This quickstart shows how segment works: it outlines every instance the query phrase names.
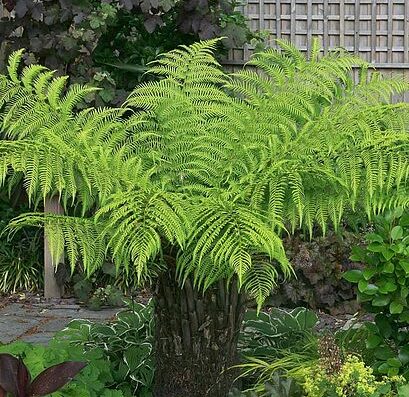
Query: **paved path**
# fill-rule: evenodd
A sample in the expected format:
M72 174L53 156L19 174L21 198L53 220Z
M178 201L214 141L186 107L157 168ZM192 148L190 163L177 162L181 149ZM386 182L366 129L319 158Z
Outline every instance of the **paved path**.
M120 309L106 309L99 311L91 311L74 304L36 303L31 304L19 303L10 303L0 309L0 343L4 344L19 340L38 343L45 344L51 339L55 332L62 330L72 319L86 319L103 322L113 318Z

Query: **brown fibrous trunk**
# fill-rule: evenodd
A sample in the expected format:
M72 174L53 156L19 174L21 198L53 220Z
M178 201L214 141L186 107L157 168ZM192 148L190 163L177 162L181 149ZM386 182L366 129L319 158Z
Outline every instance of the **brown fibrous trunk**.
M230 389L237 373L232 367L237 364L237 346L240 329L245 311L244 296L238 291L237 282L233 280L230 284L223 280L203 292L194 289L191 279L187 279L182 288L175 280L174 272L170 270L161 275L158 281L155 297L155 322L156 326L155 341L155 352L156 368L154 390L154 397L225 397Z

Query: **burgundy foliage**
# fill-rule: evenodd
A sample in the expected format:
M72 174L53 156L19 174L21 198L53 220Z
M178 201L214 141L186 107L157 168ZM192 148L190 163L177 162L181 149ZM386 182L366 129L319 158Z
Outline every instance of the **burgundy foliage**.
M31 377L27 368L21 358L17 358L9 354L0 354L0 397L6 397L7 392L14 397L39 397L48 395L58 390L74 378L87 364L83 362L68 361L48 368L41 373L31 382Z

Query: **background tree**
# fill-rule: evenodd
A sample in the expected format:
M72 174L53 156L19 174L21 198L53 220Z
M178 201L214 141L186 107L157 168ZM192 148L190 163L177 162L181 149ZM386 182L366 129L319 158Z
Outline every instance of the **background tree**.
M363 210L370 216L388 206L407 206L408 142L408 105L388 103L391 93L405 91L407 84L398 80L385 80L373 72L369 78L366 63L341 51L319 58L319 46L315 44L309 61L293 46L280 41L281 50L270 50L257 54L250 63L257 71L246 69L230 76L224 73L213 56L216 40L179 48L160 57L149 71L162 79L137 86L123 106L117 109L87 109L74 114L74 105L89 93L89 88L73 85L63 94L65 78L53 78L53 74L39 66L27 67L18 75L19 52L10 58L9 75L0 78L0 104L2 128L13 140L0 143L0 161L3 181L8 173L23 177L28 194L34 206L46 197L60 196L69 216L27 214L11 222L13 230L26 225L46 226L49 231L51 248L57 258L65 247L72 267L80 260L90 274L101 265L108 249L118 267L135 268L141 283L150 280L155 283L156 363L155 397L225 396L234 378L234 371L227 370L236 362L236 344L247 296L260 306L275 284L279 271L289 278L292 272L282 245L281 234L303 225L311 232L314 224L320 225L324 233L330 222L337 226L346 207ZM354 84L352 66L361 66L361 79Z

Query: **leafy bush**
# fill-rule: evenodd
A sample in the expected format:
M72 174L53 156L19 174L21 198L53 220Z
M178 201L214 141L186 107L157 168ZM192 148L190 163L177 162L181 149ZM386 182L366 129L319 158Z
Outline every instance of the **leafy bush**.
M341 313L355 313L359 306L356 301L356 287L342 278L342 274L346 271L357 265L349 259L352 247L360 243L362 237L360 233L343 229L338 232L331 231L325 236L314 236L312 239L300 232L284 240L285 249L290 261L293 265L296 277L280 284L268 301L273 306L295 307L300 306L307 306L314 309L318 309L334 315Z
M365 323L368 333L366 344L367 348L373 351L375 361L373 365L377 372L391 375L402 374L409 378L409 333L407 328L409 324L409 214L403 213L402 209L397 209L375 218L375 232L369 233L366 237L368 244L366 248L355 248L351 257L354 261L362 262L365 266L364 270L356 269L345 272L344 278L358 285L358 298L367 312L375 314L374 322Z
M315 329L318 320L315 313L303 308L298 308L290 312L275 308L270 315L263 313L258 314L250 312L245 320L244 327L240 340L240 352L244 363L238 366L242 370L240 378L242 382L241 389L247 391L232 390L231 396L244 397L263 396L298 397L305 396L310 397L405 396L409 388L404 377L398 377L394 375L382 376L378 378L372 373L373 369L357 355L351 352L358 351L352 340L358 345L363 343L359 336L360 329L353 330L358 333L358 338L351 333L340 332L341 335L320 334Z
M305 340L305 336L312 333L314 328L318 321L316 314L312 311L304 308L297 308L290 311L286 311L278 308L271 308L269 313L250 311L246 312L242 331L239 340L239 345L242 355L254 357L268 357L280 350L283 350L295 345L300 341Z
M56 335L54 340L66 343L75 348L80 348L87 352L97 351L102 352L104 359L110 363L112 379L112 383L116 389L123 391L125 395L136 395L140 397L150 397L154 373L154 362L152 354L153 322L152 303L146 306L136 303L130 303L129 310L119 312L112 323L101 324L83 320L75 320L70 323L67 328Z
M72 346L62 341L51 341L48 347L21 342L15 342L9 345L0 346L0 353L6 353L21 357L34 376L36 376L47 368L65 361L84 361L89 363L75 379L60 391L53 393L53 397L130 397L131 394L126 395L115 387L110 363L106 358L102 349L95 348L84 352L82 346Z
M358 358L354 356L347 356L345 361L337 372L329 371L325 366L321 365L304 370L304 387L307 397L320 397L324 396L333 397L356 397L407 396L409 388L405 383L405 379L401 377L384 378L382 381L377 381L372 372L372 368L368 367Z

